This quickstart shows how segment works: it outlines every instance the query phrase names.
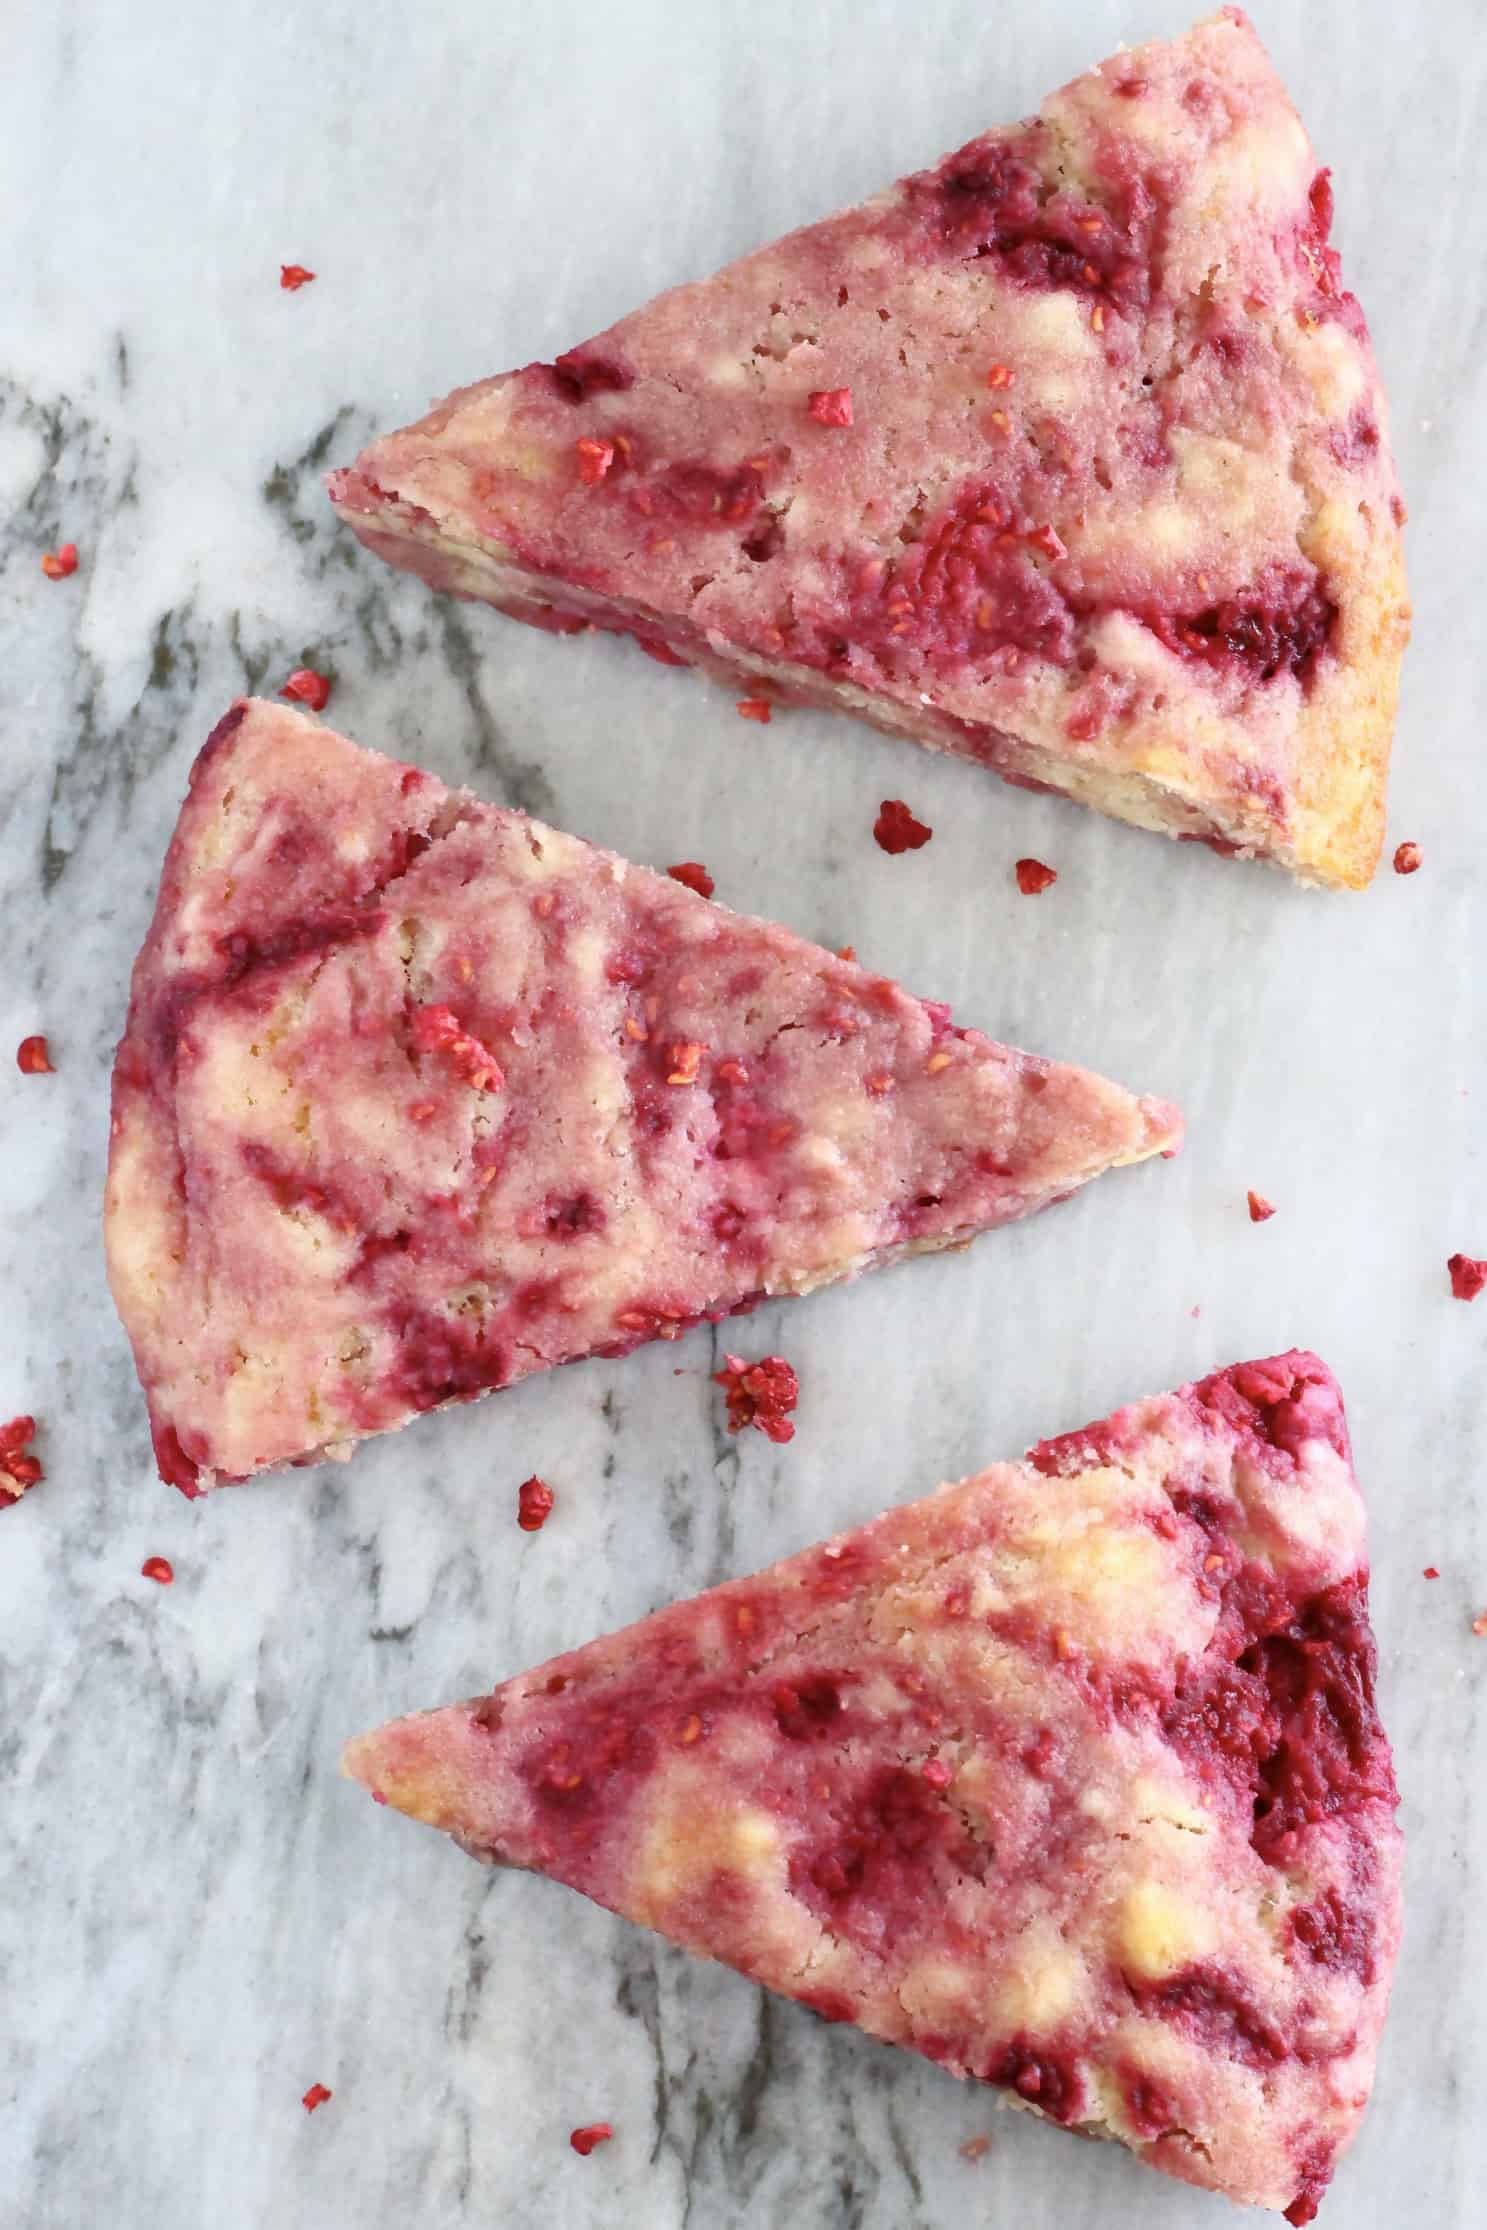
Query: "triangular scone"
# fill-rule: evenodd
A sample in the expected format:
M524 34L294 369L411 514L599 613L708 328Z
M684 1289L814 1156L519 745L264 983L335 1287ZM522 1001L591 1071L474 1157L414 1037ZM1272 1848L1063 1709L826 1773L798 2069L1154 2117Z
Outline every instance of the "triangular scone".
M1167 2172L1308 2222L1367 2101L1397 1942L1400 1845L1389 1747L1375 1710L1363 1515L1337 1385L1315 1356L1291 1352L1140 1403L756 1575L679 1604L509 1682L484 1699L400 1721L349 1745L346 1768L383 1800L454 1835L476 1855L541 1872L816 2009L995 2085L1057 2122L1119 2140Z
M1032 122L989 133L886 193L655 301L565 356L465 389L331 478L332 500L366 544L436 584L562 631L588 624L632 633L662 659L698 664L751 695L832 705L1145 827L1276 860L1309 881L1361 885L1375 867L1407 610L1397 486L1364 318L1328 242L1332 194L1284 88L1245 17L1230 8L1179 40L1121 54L1051 98Z
M111 1281L147 1395L162 1474L189 1490L335 1451L424 1411L593 1353L609 1355L904 1254L949 1247L1065 1196L1108 1167L1176 1149L1182 1126L1172 1107L952 1026L948 1012L772 924L739 916L668 879L350 743L287 708L247 701L226 716L199 757L170 851L116 1066L106 1227Z

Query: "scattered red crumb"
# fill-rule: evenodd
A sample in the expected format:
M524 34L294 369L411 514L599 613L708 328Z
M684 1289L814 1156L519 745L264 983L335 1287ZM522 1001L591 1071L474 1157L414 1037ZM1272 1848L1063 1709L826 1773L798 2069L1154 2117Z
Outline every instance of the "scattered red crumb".
M328 702L332 686L330 678L311 669L303 668L292 671L279 693L282 698L301 703L316 711L322 710Z
M303 2096L302 2103L307 2113L312 2113L332 2098L333 2094L331 2090L321 2083L317 2082L311 2086Z
M1275 1205L1251 1189L1247 1194L1248 1211L1250 1219L1253 1223L1263 1223L1276 1213Z
M740 717L768 725L771 718L771 707L768 701L761 699L747 699L737 702L735 708Z
M667 870L668 876L694 891L702 897L710 899L714 895L715 885L714 880L701 862L690 861L673 864Z
M1423 1569L1423 1577L1428 1580L1438 1580L1440 1577L1439 1569L1433 1566L1428 1566Z
M573 2151L586 2158L598 2146L611 2140L614 2135L613 2126L604 2121L572 2130L569 2141Z
M151 1556L145 1560L141 1567L141 1575L161 1585L171 1585L175 1577L173 1567L168 1560L160 1556Z
M388 1799L383 1791L374 1788L371 1793L374 1802L383 1806L387 1805Z
M1472 1632L1480 1638L1487 1638L1487 1612L1483 1612L1473 1622Z
M1019 890L1024 895L1039 895L1057 881L1057 872L1035 858L1025 857L1015 862L1015 875Z
M841 960L848 963L855 963L857 959L856 947L849 944L837 949L836 956Z
M932 828L918 820L902 800L890 799L882 801L873 829L874 839L881 849L892 856L921 848L931 840Z
M287 291L297 291L306 284L314 281L316 274L304 266L297 264L281 264L280 288Z
M1005 363L997 362L992 365L988 372L986 382L987 387L994 390L1006 389L1012 383L1012 374L1010 369Z
M413 1036L415 1047L421 1053L440 1052L445 1054L467 1083L475 1090L498 1091L504 1088L504 1074L494 1056L482 1042L464 1029L451 1009L442 1005L428 1005L419 1009L414 1019Z
M16 1060L19 1070L24 1074L54 1073L53 1065L50 1060L48 1042L46 1036L38 1034L29 1036L22 1040L17 1050Z
M1452 1294L1457 1299L1470 1302L1475 1299L1487 1283L1487 1260L1474 1259L1458 1252L1450 1257L1447 1264Z
M958 2149L961 2158L972 2163L978 2162L984 2158L991 2149L992 2141L990 2135L980 2134L965 2141Z
M836 389L810 392L808 403L809 415L820 424L832 427L850 427L853 423L852 393L849 386Z
M738 1433L752 1424L778 1445L794 1438L795 1426L786 1413L795 1409L800 1394L796 1371L782 1358L770 1355L751 1365L732 1353L724 1356L726 1368L715 1375L714 1382L725 1389L730 1433Z
M612 465L616 453L614 441L583 437L576 442L580 478L585 485L592 486L603 480Z
M0 1508L16 1503L26 1491L45 1477L39 1459L25 1452L36 1430L34 1417L21 1415L0 1426Z
M1396 873L1402 875L1414 874L1420 867L1424 856L1418 843L1409 840L1398 845L1393 857L1393 866Z
M523 1531L534 1532L540 1530L550 1516L555 1500L553 1489L541 1478L534 1475L522 1482L518 1490L518 1525Z
M70 542L62 545L56 552L46 552L41 556L41 567L47 578L54 580L66 578L76 572L78 565L78 552L75 544Z
M697 1041L686 1041L672 1044L669 1049L670 1069L667 1075L667 1084L675 1086L689 1086L697 1081L705 1046Z

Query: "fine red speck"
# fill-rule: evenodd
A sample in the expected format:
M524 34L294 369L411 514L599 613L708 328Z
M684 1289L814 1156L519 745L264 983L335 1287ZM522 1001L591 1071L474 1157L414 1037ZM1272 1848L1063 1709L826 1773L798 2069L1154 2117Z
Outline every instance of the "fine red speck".
M333 2097L332 2091L318 2081L303 2095L302 2103L307 2113L312 2113Z
M282 264L280 268L280 288L287 291L297 291L316 277L314 272L299 264Z
M709 899L714 895L715 883L705 866L698 862L682 862L671 865L667 870L668 876L692 890L705 899Z
M1423 1577L1429 1580L1438 1580L1440 1577L1439 1569L1433 1566L1428 1566L1423 1569Z
M931 840L932 828L918 820L902 800L883 800L873 828L874 839L881 849L891 855L921 848Z
M172 1583L175 1575L171 1563L165 1558L158 1556L151 1556L141 1565L141 1575L161 1585L168 1585Z
M1474 1620L1472 1629L1474 1634L1480 1638L1487 1638L1487 1613L1483 1613Z
M960 2157L968 2162L975 2163L983 2159L991 2149L992 2141L988 2135L982 2134L965 2141L959 2148Z
M1010 368L1003 363L998 362L992 365L987 375L986 386L994 390L1002 390L1008 388L1013 380Z
M1039 895L1057 881L1057 872L1035 858L1021 858L1015 864L1015 875L1019 891L1024 895Z
M330 678L311 669L303 668L292 671L279 693L281 697L304 705L317 712L323 709L328 702L332 686Z
M29 1415L21 1415L0 1426L0 1508L18 1501L29 1488L45 1477L40 1460L25 1452L36 1431L35 1419Z
M1275 1206L1263 1196L1252 1190L1247 1193L1248 1213L1252 1223L1262 1223L1274 1215L1276 1211Z
M583 437L576 442L580 480L586 485L593 486L602 481L610 469L616 453L614 441Z
M546 1482L534 1475L523 1481L518 1490L518 1525L523 1531L534 1532L540 1530L550 1516L555 1500L554 1492Z
M17 1050L16 1060L19 1070L24 1074L54 1073L53 1066L50 1060L48 1042L44 1035L31 1035L22 1040Z
M41 559L41 568L48 579L57 580L65 578L76 572L78 565L78 552L75 544L70 542L63 545L55 552L45 552Z
M773 1355L751 1365L736 1355L725 1355L725 1369L714 1375L714 1382L725 1389L730 1433L737 1433L752 1424L778 1445L793 1439L796 1428L786 1413L796 1408L799 1395L798 1375L784 1359Z
M375 1789L370 1792L374 1802L383 1806L387 1806L388 1800L384 1792Z
M1411 841L1400 843L1393 855L1393 870L1400 875L1409 875L1414 873L1420 868L1423 858L1422 850L1418 843Z
M849 386L836 389L810 392L808 403L809 414L817 423L832 427L850 427L853 423L852 393Z
M587 2157L599 2145L612 2140L614 2133L613 2127L606 2122L589 2125L575 2129L571 2132L569 2140L572 2149L581 2156Z
M771 707L768 701L760 699L746 699L736 703L735 709L739 716L763 724L768 724L771 718Z
M1487 1283L1487 1260L1472 1259L1461 1253L1450 1256L1447 1264L1452 1295L1459 1300L1470 1302L1475 1299Z

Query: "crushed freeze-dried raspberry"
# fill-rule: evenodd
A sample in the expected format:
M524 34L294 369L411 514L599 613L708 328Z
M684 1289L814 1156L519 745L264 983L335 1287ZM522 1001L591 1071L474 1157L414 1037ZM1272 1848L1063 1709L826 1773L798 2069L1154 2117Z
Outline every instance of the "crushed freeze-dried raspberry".
M314 272L299 264L281 264L280 288L287 291L297 291L306 284L313 282L316 276Z
M796 1408L799 1395L798 1377L793 1368L780 1356L768 1356L751 1365L732 1353L725 1355L725 1369L715 1375L714 1382L725 1389L730 1433L738 1433L752 1424L778 1445L790 1442L796 1429L786 1413Z
M75 544L70 542L60 546L56 552L46 552L41 556L41 568L48 579L55 580L66 578L76 572L78 564L78 552Z
M282 698L303 704L315 711L323 710L329 699L332 686L330 678L311 669L301 668L291 673L279 693Z
M992 365L988 372L986 382L987 387L994 390L1004 390L1012 384L1012 374L1010 369L1005 363L997 362Z
M1247 1194L1248 1213L1251 1221L1258 1224L1267 1220L1276 1213L1274 1204L1251 1189Z
M1019 858L1015 864L1015 876L1019 890L1024 895L1039 895L1057 881L1057 872L1035 858Z
M16 1060L19 1070L24 1074L55 1073L50 1059L48 1042L45 1035L30 1035L22 1040L17 1050Z
M808 401L809 414L817 423L832 427L850 427L853 423L852 393L849 386L836 389L811 391Z
M416 1049L422 1053L439 1052L445 1055L473 1090L498 1091L504 1088L504 1073L494 1056L480 1040L464 1030L454 1012L445 1005L428 1005L419 1009L414 1019L413 1036Z
M163 1557L157 1555L148 1557L141 1566L141 1575L161 1585L171 1585L175 1577L172 1564Z
M768 701L761 699L747 699L737 702L735 708L740 717L768 725L771 718L771 707Z
M714 880L702 863L693 861L673 864L667 870L668 876L694 891L703 898L712 898L715 888Z
M836 956L844 962L853 963L857 962L857 954L855 946L848 944L836 949Z
M697 1081L705 1046L695 1041L674 1043L669 1049L670 1068L667 1077L668 1085L687 1086Z
M1450 1257L1447 1264L1452 1294L1457 1299L1470 1302L1475 1299L1487 1283L1487 1260L1479 1260L1457 1253Z
M1482 1613L1473 1622L1473 1632L1480 1638L1487 1638L1487 1613Z
M1409 840L1398 845L1393 857L1393 866L1396 873L1402 875L1414 874L1420 867L1424 856L1419 844Z
M616 453L614 441L583 437L576 442L580 480L586 485L593 486L602 481L610 469Z
M1423 1577L1429 1580L1438 1580L1440 1577L1439 1569L1433 1566L1428 1566L1423 1569Z
M892 856L921 848L931 840L932 828L918 820L903 800L889 799L882 801L873 829L874 839L881 849Z
M313 2114L319 2107L330 2100L333 2095L332 2091L321 2083L316 2082L303 2094L302 2103L307 2113Z
M553 1489L541 1478L534 1475L522 1482L518 1490L518 1525L523 1531L534 1532L540 1530L550 1516L555 1500Z
M611 2140L614 2135L613 2126L606 2122L597 2123L574 2129L570 2135L569 2141L573 2151L586 2158L598 2146Z
M30 1487L40 1482L45 1476L39 1460L25 1452L36 1431L35 1419L29 1415L21 1415L0 1426L0 1508L17 1502Z
M960 2157L968 2162L975 2163L983 2159L991 2149L992 2139L987 2134L980 2134L965 2141L959 2148Z

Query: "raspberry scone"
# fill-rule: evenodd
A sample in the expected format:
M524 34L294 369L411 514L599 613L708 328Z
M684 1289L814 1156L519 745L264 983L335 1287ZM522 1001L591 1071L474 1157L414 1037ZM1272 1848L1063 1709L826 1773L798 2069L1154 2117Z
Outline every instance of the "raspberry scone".
M337 510L368 546L435 584L564 633L590 625L628 633L663 661L697 665L752 696L833 706L1147 828L1270 859L1322 885L1366 884L1378 856L1398 674L1408 623L1398 491L1366 323L1328 242L1333 197L1290 100L1248 21L1231 7L1179 40L1121 54L1050 98L1033 121L987 134L878 197L658 299L566 355L461 390L330 478Z
M476 1856L540 1872L837 2020L914 2049L1067 2127L1116 2139L1167 2172L1308 2223L1367 2101L1398 1938L1400 1844L1389 1746L1374 1707L1364 1522L1337 1385L1315 1356L1290 1352L1145 1401L773 1567L669 1609L508 1682L483 1699L400 1721L349 1744L346 1769L384 1801L453 1835Z
M111 1282L147 1395L161 1473L188 1491L330 1453L424 1411L590 1354L611 1355L906 1254L952 1246L1065 1196L1108 1167L1176 1150L1182 1126L1174 1108L953 1026L948 1012L772 924L737 916L679 884L352 744L286 707L244 701L220 723L194 767L116 1060L106 1225Z

